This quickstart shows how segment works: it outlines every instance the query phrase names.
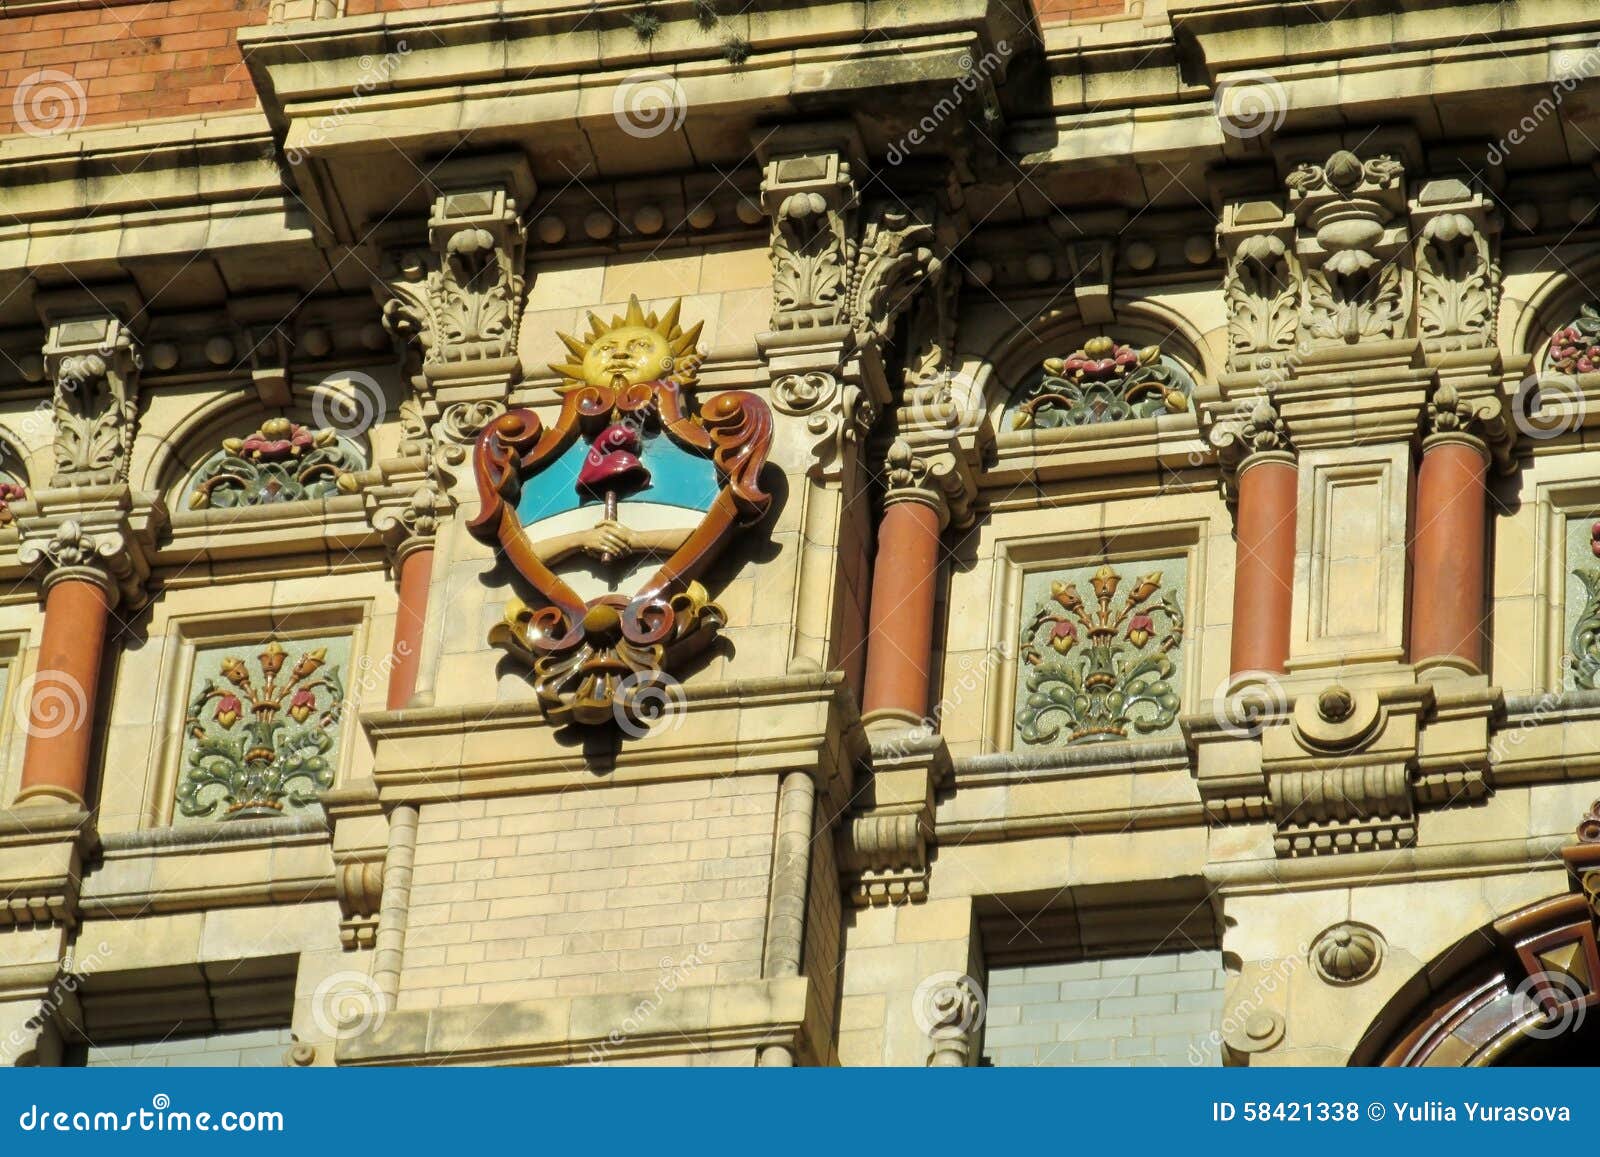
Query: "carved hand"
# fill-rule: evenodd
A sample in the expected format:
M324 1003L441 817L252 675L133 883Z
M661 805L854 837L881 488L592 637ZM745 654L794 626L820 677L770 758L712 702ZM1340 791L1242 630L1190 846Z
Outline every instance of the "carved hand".
M635 549L632 532L616 520L604 519L583 536L583 550L591 556L609 561L634 553Z

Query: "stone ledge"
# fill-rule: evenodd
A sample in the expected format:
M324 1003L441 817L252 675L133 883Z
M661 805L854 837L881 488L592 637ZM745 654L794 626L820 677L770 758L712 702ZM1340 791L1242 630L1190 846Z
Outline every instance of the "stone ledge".
M825 790L834 783L847 783L865 744L856 711L839 673L747 680L737 684L683 685L684 700L669 718L642 737L631 738L609 729L553 728L533 701L363 712L360 721L374 747L374 780L385 804L558 791L592 785L615 785L805 770L814 775Z
M105 916L134 915L322 900L335 896L335 885L330 832L324 820L312 819L281 821L271 820L177 828L150 829L104 837L100 861L84 875L79 902L86 915Z
M781 1045L798 1051L800 1060L814 1062L817 1051L805 1024L810 985L806 976L710 986L693 986L664 991L544 999L389 1012L367 1033L338 1041L335 1059L340 1065L385 1065L426 1061L433 1064L571 1064L598 1060L625 1064L653 1058ZM639 1024L631 1033L622 1027L631 1020Z

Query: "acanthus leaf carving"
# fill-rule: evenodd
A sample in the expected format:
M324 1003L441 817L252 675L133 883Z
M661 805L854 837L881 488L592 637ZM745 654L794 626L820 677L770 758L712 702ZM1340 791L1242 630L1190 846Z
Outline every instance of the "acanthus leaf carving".
M1399 337L1406 319L1403 307L1404 284L1401 270L1395 263L1358 250L1340 252L1306 276L1306 293L1301 322L1310 334L1325 341L1353 342L1366 338Z
M399 257L393 275L385 280L391 297L382 308L383 323L392 332L417 343L424 366L442 363L471 362L514 355L524 286L520 232L512 231L518 243L508 244L485 228L466 227L450 234L439 253L410 250Z
M1420 333L1429 349L1472 349L1488 347L1494 343L1500 272L1492 258L1489 239L1471 217L1461 212L1447 212L1431 218L1424 227L1417 248L1417 304Z
M1223 288L1228 317L1230 359L1237 369L1262 368L1294 348L1299 317L1298 302L1299 290L1288 246L1280 237L1262 234L1248 237L1241 242L1226 275Z
M64 323L53 327L45 350L46 367L54 386L52 404L55 426L53 486L105 485L126 481L130 454L136 432L138 408L138 378L143 362L136 337L116 317L104 316Z
M821 192L811 191L791 193L780 205L774 223L771 246L774 302L772 325L776 330L835 325L846 319L850 272L857 244L853 235L853 195L833 203ZM849 182L848 165L840 165L842 182Z

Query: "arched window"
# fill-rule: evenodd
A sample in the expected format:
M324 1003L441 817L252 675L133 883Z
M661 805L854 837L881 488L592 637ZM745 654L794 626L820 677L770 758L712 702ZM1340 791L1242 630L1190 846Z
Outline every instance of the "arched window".
M330 429L313 429L281 416L267 419L249 436L224 438L221 449L203 461L184 488L183 505L189 509L226 509L322 499L342 492L352 493L359 487L355 476L368 466L366 451L356 442Z
M1068 355L1047 357L1039 368L1025 379L1007 404L1005 429L1045 429L1091 425L1191 411L1194 382L1189 370L1155 344L1138 348L1104 335L1089 339Z

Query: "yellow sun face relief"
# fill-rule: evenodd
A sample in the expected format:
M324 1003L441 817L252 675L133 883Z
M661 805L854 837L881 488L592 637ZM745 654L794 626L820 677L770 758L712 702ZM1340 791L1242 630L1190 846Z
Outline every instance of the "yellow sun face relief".
M609 325L593 313L588 314L589 332L584 341L563 333L559 335L572 358L566 363L551 363L551 368L568 380L568 388L586 385L611 386L619 379L630 385L670 378L686 389L694 385L699 358L695 347L702 328L699 322L686 331L678 324L681 302L675 302L662 316L643 312L637 297L631 297L625 315L614 316Z
M673 368L674 359L667 339L653 329L640 326L625 326L609 331L591 344L582 361L584 380L594 384L609 384L619 375L632 385L667 377Z

